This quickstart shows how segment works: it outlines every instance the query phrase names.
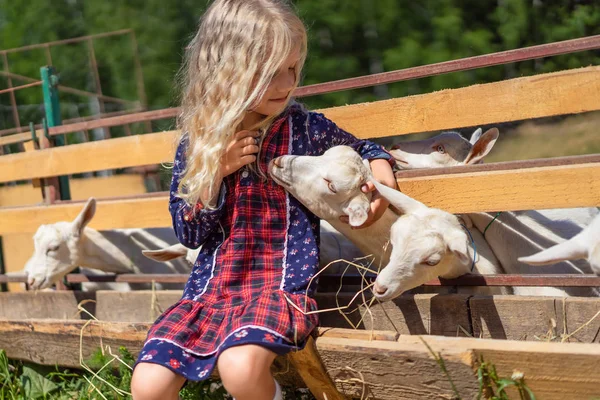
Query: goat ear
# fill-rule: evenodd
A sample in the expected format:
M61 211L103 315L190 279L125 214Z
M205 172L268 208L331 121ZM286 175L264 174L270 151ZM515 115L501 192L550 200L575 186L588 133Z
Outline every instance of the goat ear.
M370 207L370 203L367 201L365 196L359 196L354 198L350 201L348 205L343 211L348 215L349 219L349 224L354 227L360 226L367 220Z
M384 185L378 182L374 179L371 179L371 181L381 195L390 202L390 204L400 211L403 214L408 214L413 213L423 208L428 208L424 204L418 201L413 199L397 190Z
M72 226L74 236L80 236L83 231L85 227L91 220L94 217L96 209L96 201L94 197L90 197L85 205L83 209L75 219Z
M478 141L481 136L483 131L482 130L481 128L477 128L473 133L470 139L470 143L473 145Z
M169 261L177 258L182 257L187 255L188 249L184 246L180 244L176 244L166 248L157 250L142 250L142 254L146 257L153 260L163 262Z
M465 164L475 164L479 162L490 152L499 136L499 132L497 128L491 128L480 136L474 144L470 151L465 160ZM471 143L473 139L472 137Z
M571 239L542 251L530 256L524 257L519 257L518 261L533 265L544 265L553 264L567 260L573 260L587 258L588 252L584 244L577 236Z
M453 252L459 260L463 265L470 265L472 261L468 251L468 243L464 235L459 235L455 234L449 238L446 238L449 251Z

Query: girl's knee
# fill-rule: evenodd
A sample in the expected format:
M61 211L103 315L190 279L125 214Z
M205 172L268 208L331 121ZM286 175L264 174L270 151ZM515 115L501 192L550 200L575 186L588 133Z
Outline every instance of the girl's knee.
M132 378L131 385L131 391L133 400L177 400L179 391L186 379L167 368L157 364L147 363L140 363L135 367Z
M220 377L226 389L234 396L238 393L246 393L255 389L256 385L268 386L268 388L263 388L270 392L271 386L274 391L274 382L270 371L270 367L275 357L275 354L259 346L245 345L231 348L223 352L218 359L218 368Z

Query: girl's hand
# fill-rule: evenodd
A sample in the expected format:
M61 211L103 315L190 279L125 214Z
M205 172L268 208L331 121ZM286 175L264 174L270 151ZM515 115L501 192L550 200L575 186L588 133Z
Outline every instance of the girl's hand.
M371 200L370 208L367 219L361 226L352 228L354 229L359 229L367 227L371 225L381 218L390 203L377 192L373 183L368 182L362 186L361 189L364 193L373 192ZM373 177L379 182L391 188L397 189L397 183L391 167L388 161L383 159L370 160ZM341 216L340 221L348 223L348 216Z
M235 172L245 165L250 164L256 160L259 149L257 138L260 134L256 131L243 130L236 133L232 141L230 142L220 160L220 170L223 178Z

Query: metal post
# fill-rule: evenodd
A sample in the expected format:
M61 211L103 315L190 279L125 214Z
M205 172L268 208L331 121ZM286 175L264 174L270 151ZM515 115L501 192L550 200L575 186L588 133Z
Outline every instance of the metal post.
M54 127L62 124L60 112L60 108L58 90L59 81L53 66L45 66L40 69L41 75L44 103L47 125L49 127ZM60 176L59 180L60 200L71 200L68 176ZM65 140L63 136L59 135L53 137L54 146L61 146L65 145Z
M3 253L2 237L0 235L0 274L4 274L6 273L5 269ZM1 285L0 283L0 292L6 292L8 291L8 287L6 283L2 283Z

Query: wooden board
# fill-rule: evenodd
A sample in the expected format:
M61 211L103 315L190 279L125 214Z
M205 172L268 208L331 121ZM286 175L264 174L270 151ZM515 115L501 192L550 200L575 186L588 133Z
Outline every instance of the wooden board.
M600 175L600 163L587 163L565 166L558 166L517 170L495 171L398 178L399 187L402 192L430 206L455 213L490 211L600 206L600 180L594 178ZM121 200L106 200L98 202L97 214L89 226L96 229L171 227L171 220L167 206L167 198L158 194L150 196ZM73 220L81 210L82 204L76 202L49 206L8 208L0 209L0 235L12 233L35 232L40 224Z
M168 198L159 195L142 197L126 200L98 200L96 214L88 226L99 230L126 228L171 227L172 222L168 209ZM11 233L34 233L41 224L47 224L62 221L72 221L79 213L83 206L84 202L73 202L53 205L52 206L20 207L0 209L0 235Z
M134 174L123 174L110 176L70 179L69 181L71 196L71 200L86 200L91 196L98 198L121 196L132 196L146 193L143 175ZM40 188L27 184L21 185L0 187L0 207L20 206L37 204L43 201Z
M442 130L542 117L591 111L600 109L600 67L588 67L560 72L532 76L408 97L320 110L341 127L361 138L384 137L410 133ZM70 174L74 173L161 163L172 161L176 131L147 134L68 146L37 152L0 156L0 182Z
M0 158L0 182L6 182L24 179L39 178L110 169L153 164L172 161L175 147L176 135L172 132L166 132L145 134L59 147L31 152L7 155Z
M94 293L66 291L42 291L44 292L0 293L0 319L37 319L50 318L66 320L80 319L78 304L82 302L82 307L91 313L95 313L95 303L86 301L95 299Z
M559 115L591 111L600 109L600 67L595 66L502 81L401 98L334 108L324 110L325 115L343 128L362 138L384 137L412 133L445 130Z
M539 209L600 206L600 170L600 163L587 163L565 166L554 166L516 170L496 171L425 176L398 179L398 186L401 191L431 207L439 208L452 213L463 213L487 211L506 211Z
M467 399L475 398L479 390L476 373L480 361L494 364L501 378L510 378L514 371L522 372L527 384L541 400L587 399L600 395L600 348L596 344L525 342L431 336L401 336L397 341L353 339L351 330L340 338L339 329L334 337L325 333L316 339L316 348L327 372L343 395L360 398L363 388L367 398L388 399L428 399L451 398L453 394L448 378L441 370L433 354L439 355L444 361L446 369L462 398ZM10 358L26 360L48 365L58 365L75 367L79 366L80 336L83 341L84 358L101 345L115 347L124 345L136 355L145 337L149 324L93 322L84 328L84 321L11 321L1 320L0 325L0 348L5 349ZM297 371L291 365L288 372Z

